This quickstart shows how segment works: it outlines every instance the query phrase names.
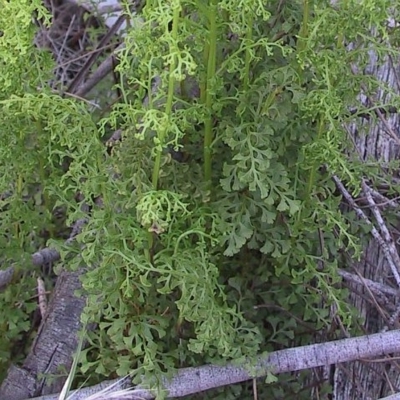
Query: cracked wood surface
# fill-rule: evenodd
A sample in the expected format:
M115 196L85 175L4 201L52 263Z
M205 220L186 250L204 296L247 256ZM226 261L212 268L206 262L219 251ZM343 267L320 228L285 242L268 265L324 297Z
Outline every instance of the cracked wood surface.
M80 277L81 271L71 272L63 271L58 278L53 294L48 306L47 314L42 321L39 331L28 356L21 367L11 366L5 379L0 387L0 399L15 400L22 400L44 394L48 394L60 391L65 380L66 376L49 379L49 374L60 374L59 367L64 367L68 371L72 363L72 356L78 346L78 332L82 328L80 317L86 302L86 297L75 297L74 292L81 288Z
M263 377L267 375L268 371L277 374L319 367L357 359L368 359L392 353L400 350L400 330L394 330L388 332L298 347L281 350L240 361L232 362L222 365L207 365L179 369L171 379L163 378L164 388L167 394L167 398L178 398L196 393L200 393L207 390L250 380L256 377ZM110 393L115 393L120 390L129 387L129 378L127 378L106 382L96 386L80 389L74 392L72 396L74 400L84 400L90 397L100 400L112 398L122 400L149 400L155 398L155 392L144 388L149 387L145 383L120 396L111 397ZM58 394L40 397L32 400L58 400ZM111 392L105 393L104 388L113 386ZM357 399L365 399L365 397L358 397ZM345 400L356 399L352 397Z
M393 393L393 388L400 388L400 374L395 362L388 357L387 362L374 362L370 360L356 361L338 365L333 370L333 388L334 398L338 400L357 399L376 399ZM379 121L375 123L363 118L358 126L353 125L348 127L349 132L355 143L359 157L363 160L375 159L382 165L399 158L400 152L398 142L391 137L387 128L388 123L394 132L400 132L400 119L399 114L391 114L389 118L385 116L386 123ZM373 237L364 249L362 261L355 264L358 273L366 279L398 289L392 278L388 262L383 251ZM350 295L350 301L357 309L364 320L364 329L367 334L381 331L385 327L385 322L378 310L372 304L370 295L367 288L361 288L353 283L348 286L354 289ZM400 93L399 80L400 69L396 60L386 57L385 62L379 60L376 54L370 52L370 62L364 73L375 77L385 83L397 93ZM378 104L386 104L390 103L389 95L379 90L373 100ZM368 99L361 95L361 101L368 104ZM400 354L393 354L394 358ZM361 290L361 295L356 293Z

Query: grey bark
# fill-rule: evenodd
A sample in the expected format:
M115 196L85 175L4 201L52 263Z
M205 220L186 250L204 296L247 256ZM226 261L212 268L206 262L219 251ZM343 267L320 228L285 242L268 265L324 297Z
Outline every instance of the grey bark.
M0 291L4 290L11 282L14 274L14 267L11 266L4 270L0 270Z
M43 319L39 331L28 356L21 367L11 366L7 376L0 387L0 399L11 400L21 400L44 394L54 393L60 391L67 377L57 377L49 379L50 374L60 374L59 367L63 366L68 371L72 363L72 356L77 347L78 341L78 333L81 328L80 317L86 302L85 297L75 297L75 291L81 288L80 279L80 271L74 272L63 271L58 278L53 295L48 307L47 315Z
M391 395L384 398L379 399L381 400L400 400L400 394L396 393L398 394Z
M31 257L31 261L34 266L38 266L51 265L56 262L60 260L60 255L58 251L54 248L46 247L35 252ZM7 286L11 283L15 273L15 269L13 265L4 270L0 270L0 291L4 290ZM75 239L76 236L80 233L83 226L86 222L86 219L80 219L74 223L70 237L65 241L65 245L71 245Z
M31 258L31 261L34 266L42 266L47 264L51 264L59 260L60 256L57 250L49 248L44 248L33 254ZM7 287L12 281L16 272L14 266L10 266L4 270L0 270L0 292L6 289Z
M307 369L334 364L356 359L366 359L381 356L400 351L400 329L368 336L353 338L277 351L264 356L260 356L254 359L250 359L245 363L230 363L224 366L208 365L197 367L180 369L172 380L164 380L164 386L169 398L181 397L219 387L238 383L258 377L265 377L269 371L276 374ZM125 389L129 386L129 378L107 382L74 392L73 400L83 400L114 383L113 391ZM145 384L132 390L130 398L125 396L122 398L134 400L151 399L155 397L154 393L144 388L149 386ZM57 400L57 395L39 397L33 400ZM357 397L357 399L364 399L367 397Z
M387 362L356 361L336 366L333 370L333 399L338 400L361 399L375 399L392 394L400 389L400 372L396 362L387 357ZM349 126L348 129L357 149L360 160L375 159L383 168L388 162L399 158L400 150L398 141L390 135L394 132L399 132L400 124L400 118L398 114L393 114L375 123L365 119L361 120L358 126ZM363 260L354 265L361 276L380 284L398 289L394 283L393 277L383 251L375 240L371 239L363 252ZM370 292L366 287L362 288L354 282L348 285L354 290L350 296L350 301L357 309L361 317L365 319L364 328L366 333L375 333L384 329L386 321L374 303ZM382 62L374 53L370 51L370 64L364 73L373 76L386 83L399 95L400 90L398 78L400 70L398 66L398 60L393 62L389 56ZM380 90L374 97L375 104L389 104L390 96ZM368 100L362 96L362 101L367 104ZM390 317L387 309L382 312ZM393 358L400 355L393 353ZM398 306L398 299L394 306ZM388 130L389 125L392 131Z

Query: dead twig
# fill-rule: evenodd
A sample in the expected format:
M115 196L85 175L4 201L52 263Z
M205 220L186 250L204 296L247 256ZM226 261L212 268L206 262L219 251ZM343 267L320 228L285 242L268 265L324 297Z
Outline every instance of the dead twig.
M14 274L14 267L11 266L4 270L5 271L1 270L0 273L0 291L5 289L11 282Z
M66 91L75 94L76 89L80 86L90 69L96 61L100 53L104 47L109 43L112 38L117 32L124 22L127 16L124 15L120 15L115 23L103 37L100 41L96 48L85 63L69 85Z
M52 248L46 247L34 253L31 258L31 261L34 266L42 266L48 264L52 264L55 262L60 260L60 254L56 249ZM11 282L15 272L15 266L10 266L5 270L0 272L0 291L5 289ZM83 218L76 221L72 228L72 231L69 238L65 242L66 245L71 245L76 237L81 231L84 225L87 221L87 219Z
M366 215L355 202L354 200L343 184L338 177L334 175L332 178L340 191L349 204L353 209L359 218L363 220L367 225L371 227L371 233L380 246L388 262L396 282L396 283L400 289L400 275L398 271L398 266L400 266L400 261L398 253L394 260L392 256L392 251L381 235Z
M376 190L370 187L369 186L369 190L372 196L376 198L379 202L378 206L382 207L386 207L386 206L397 209L399 207L399 203L396 200L390 199L384 196Z
M391 287L371 280L363 277L358 276L347 271L341 269L337 270L339 275L346 280L359 285L368 286L371 291L378 294L384 294L389 296L400 297L400 290Z
M246 381L259 377L263 377L269 372L276 374L307 369L361 359L365 360L400 351L400 330L389 331L389 332L347 339L276 351L266 355L261 355L252 360L248 359L243 363L234 362L223 365L205 365L200 367L186 368L178 370L173 378L163 380L164 387L168 398L181 397L211 389ZM111 384L115 384L115 391L129 388L130 377L126 379L119 379L103 383L94 387L84 388L71 393L74 400L83 400L103 389ZM131 396L126 398L131 400L146 399L154 399L155 394L145 383L138 386L131 391ZM58 400L58 394L36 398L31 400Z
M41 313L42 319L45 318L47 311L47 300L45 286L44 281L39 277L38 276L37 281L38 301L40 313Z
M381 213L379 209L376 205L371 193L370 189L363 179L362 188L364 192L379 227L384 241L396 268L394 269L398 275L398 270L400 267L400 258L396 248L395 243L382 217Z
M400 139L396 133L393 130L387 121L387 120L381 110L377 106L374 110L376 114L382 123L383 123L387 130L387 132L392 139L399 145L400 145ZM361 84L361 88L363 91L370 104L374 104L374 103L371 98L367 95L368 91L367 87L362 83ZM351 68L354 75L358 75L358 73L357 68L353 65L351 65Z
M81 84L76 90L74 94L76 96L84 97L87 93L103 79L112 71L115 66L116 60L116 54L126 46L123 44L117 47L113 53L106 58L92 74L88 79L81 83ZM66 94L69 94L67 90Z

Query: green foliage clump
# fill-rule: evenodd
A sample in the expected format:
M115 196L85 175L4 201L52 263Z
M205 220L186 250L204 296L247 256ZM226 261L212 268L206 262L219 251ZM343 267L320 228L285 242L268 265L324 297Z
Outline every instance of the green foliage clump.
M335 8L324 2L291 2L246 0L202 1L184 0L162 1L148 0L125 38L125 48L118 53L121 99L101 121L94 120L86 103L52 94L45 86L52 64L48 56L32 47L34 31L27 18L35 10L42 10L38 1L20 2L4 2L0 21L5 27L0 47L5 66L0 77L1 167L0 193L10 193L1 200L3 263L25 258L45 241L39 232L50 229L51 244L58 247L72 269L87 266L82 282L89 299L84 319L98 323L99 330L89 334L90 346L82 352L82 372L104 375L133 373L135 381L172 372L175 368L236 359L292 345L308 343L313 333L331 325L330 305L334 304L344 323L351 326L352 316L336 272L344 249L358 256L358 242L355 218L339 211L341 199L330 177L335 173L355 192L366 169L346 155L348 140L343 125L351 120L347 110L357 105L361 77L352 74L351 63L366 63L367 50L362 47L347 48L348 43L362 44L372 25L382 29L386 21L385 0L360 9L356 2L342 2ZM56 206L66 207L69 223L86 216L81 203L91 205L90 217L73 248L63 246L50 217ZM122 129L122 139L108 151L102 142L116 129ZM20 34L9 18L15 11L26 29ZM6 291L1 300L11 316L11 304ZM234 398L238 389L230 388L220 398ZM372 88L378 85L371 77L367 82ZM346 24L348 14L359 16ZM19 324L20 331L26 330L25 322ZM0 362L7 359L0 351Z

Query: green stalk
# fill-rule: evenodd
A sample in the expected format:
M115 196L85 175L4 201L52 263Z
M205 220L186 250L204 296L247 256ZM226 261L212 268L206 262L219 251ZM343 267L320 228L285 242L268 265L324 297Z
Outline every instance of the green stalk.
M313 187L314 187L316 174L317 167L318 167L314 162L310 172L307 186L307 190L305 200L307 201L311 201L311 195ZM320 116L319 122L317 139L318 141L321 137L323 131L324 125L324 119Z
M24 181L22 173L19 171L17 172L16 185L16 193L18 197L19 202L20 201L22 200L22 196ZM21 235L20 223L21 222L17 221L14 224L14 232L15 238L20 239ZM24 141L25 139L24 135L23 130L21 130L19 136L19 148L24 148L25 145ZM19 243L21 247L22 249L22 243Z
M304 8L302 25L299 34L299 39L298 43L297 52L300 53L303 49L304 51L306 41L308 34L308 27L310 12L309 0L304 0L303 3Z
M217 39L217 22L216 20L218 0L211 0L208 13L210 26L209 33L209 47L207 65L207 86L205 96L205 105L208 112L208 116L205 122L204 151L204 176L206 183L211 181L212 164L211 147L213 136L212 127L213 129L212 106L213 97L210 91L210 84L215 75L216 67Z
M159 176L160 172L164 141L168 129L168 125L158 132L159 148L157 151L155 162L152 175L152 184L154 189L157 190L159 181ZM169 70L170 71L168 83L168 92L165 110L168 120L171 118L172 112L176 80L175 79L173 73L176 67L176 54L172 60ZM180 20L180 15L181 7L175 7L173 14L172 34L173 43L176 44L178 35L178 28ZM148 239L147 248L145 248L145 255L147 260L151 263L152 257L151 253L154 245L153 235L148 231L147 237ZM169 51L175 53L176 51L170 44Z
M159 144L159 148L157 152L155 163L153 170L152 179L153 188L157 190L158 185L160 168L161 164L161 159L163 150L163 146L168 127L167 125L165 128L158 133ZM173 101L175 88L175 79L172 73L176 67L176 56L174 56L170 66L170 71L168 85L168 92L166 105L165 112L169 120L172 114ZM180 18L180 7L175 7L173 14L173 18L172 33L173 42L176 43L178 35L178 29ZM170 51L175 53L175 48L174 50L170 44Z
M243 91L247 91L249 84L250 74L251 54L248 47L249 44L252 43L252 37L254 18L253 14L250 14L248 20L248 24L247 28L246 39L247 43L246 43L245 64L245 68L244 66L245 73L243 85Z
M343 32L339 32L337 42L337 46L339 49L343 49L344 47L344 37ZM341 7L342 8L347 10L348 8L348 0L343 0Z
M207 83L207 74L202 73L201 80L199 85L200 89L200 100L201 104L205 104L206 103ZM209 44L205 42L203 56L204 65L206 65L209 57Z
M304 218L308 218L308 214L309 206L313 200L311 197L312 196L313 188L315 184L316 176L318 165L314 162L309 173L305 191L304 196L304 204L302 208L302 211L298 214L296 222L293 227L297 232L298 227L302 226ZM324 122L323 117L319 117L318 121L318 125L317 140L319 140L323 134Z

